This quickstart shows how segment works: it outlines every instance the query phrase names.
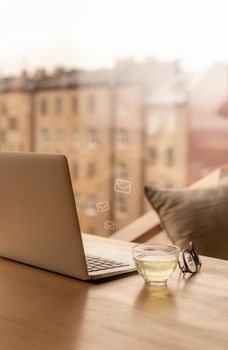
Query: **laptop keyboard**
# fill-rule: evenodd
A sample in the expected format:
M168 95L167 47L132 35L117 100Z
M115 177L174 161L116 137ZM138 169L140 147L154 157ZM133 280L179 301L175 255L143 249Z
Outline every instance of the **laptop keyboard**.
M124 263L116 261L103 258L99 257L87 256L86 259L88 272L93 272L100 271L104 270L130 266L129 264Z

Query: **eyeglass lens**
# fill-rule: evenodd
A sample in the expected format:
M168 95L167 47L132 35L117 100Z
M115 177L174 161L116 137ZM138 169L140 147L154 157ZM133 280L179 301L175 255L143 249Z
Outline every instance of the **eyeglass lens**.
M183 260L186 267L187 269L185 270L192 273L196 273L197 271L197 264L195 260L192 255L191 251L187 249L186 248L183 252Z
M183 265L182 267L181 264L178 260L178 264L180 268L183 273L188 272L195 274L199 269L201 265L201 261L192 242L190 242L190 249L184 249L182 253L182 257Z

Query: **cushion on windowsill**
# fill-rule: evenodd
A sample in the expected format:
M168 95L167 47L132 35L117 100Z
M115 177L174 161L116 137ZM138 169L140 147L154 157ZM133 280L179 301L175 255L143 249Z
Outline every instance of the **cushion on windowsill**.
M222 183L209 188L193 189L163 189L153 186L145 186L145 191L147 198L155 211L157 212L161 220L161 224L166 231L172 241L182 249L188 247L188 242L193 241L199 254L224 259L228 259L228 184Z

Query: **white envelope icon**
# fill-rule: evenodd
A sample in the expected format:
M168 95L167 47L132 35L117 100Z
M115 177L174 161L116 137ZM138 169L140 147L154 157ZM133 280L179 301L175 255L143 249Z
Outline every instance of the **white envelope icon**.
M96 208L98 213L99 212L108 211L109 210L109 206L108 201L102 201L104 202L100 202L96 203Z
M132 182L127 180L120 179L116 179L115 182L114 191L119 192L126 193L130 193L131 191L132 186Z
M104 226L104 228L110 230L114 230L115 228L116 223L112 221L105 221Z

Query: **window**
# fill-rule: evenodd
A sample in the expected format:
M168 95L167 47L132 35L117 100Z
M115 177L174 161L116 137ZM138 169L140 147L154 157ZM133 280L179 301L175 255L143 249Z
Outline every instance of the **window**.
M59 96L56 100L56 112L57 114L61 114L62 110L62 100Z
M73 96L72 99L72 111L75 115L78 111L78 100L76 96Z
M96 173L96 164L94 163L88 163L87 166L87 177L90 178L94 177Z
M154 164L156 162L157 158L157 151L156 147L152 146L148 149L148 158L149 162L153 163Z
M59 143L63 141L64 139L64 131L61 129L56 129L56 142Z
M6 113L6 107L4 103L5 102L1 102L0 107L0 116L4 116Z
M41 114L43 115L47 115L48 113L48 103L46 99L42 99L40 102L40 106Z
M88 195L85 200L85 211L88 216L92 216L96 215L96 197L93 195Z
M118 129L120 130L116 130L116 145L119 147L127 146L126 145L128 142L128 135L126 130L124 129Z
M124 101L122 101L118 103L118 105L117 110L119 115L123 115L127 113L128 111L128 104Z
M1 143L4 144L6 143L6 134L5 130L2 130L1 133Z
M166 117L167 125L167 131L170 133L175 133L176 131L176 127L177 127L176 123L177 119L176 121L176 116L173 114L171 114Z
M45 128L43 129L41 129L40 134L40 139L41 141L46 143L49 142L50 137L49 134L49 130Z
M88 144L89 148L95 148L97 145L97 133L95 129L89 129L88 132Z
M120 198L122 197L118 198L115 201L115 210L118 216L119 213L120 214L126 214L127 212L127 204L125 198Z
M127 168L126 164L122 163L118 164L116 172L116 177L119 178L127 178L128 176Z
M166 158L167 166L174 166L175 162L175 158L174 149L171 147L170 146L167 150L167 154Z
M78 164L75 160L72 165L72 176L74 179L78 178L79 174L79 171Z
M154 112L151 112L147 117L146 130L149 135L153 135L157 133L159 131L160 125L160 120L158 114Z
M93 95L89 95L88 98L88 111L92 113L95 111L95 96Z
M10 117L8 121L9 123L9 129L13 130L17 130L18 128L18 119L15 117L11 117L11 119Z
M79 140L80 142L79 135L79 130L77 129L73 129L72 134L72 143L75 148L79 146Z

